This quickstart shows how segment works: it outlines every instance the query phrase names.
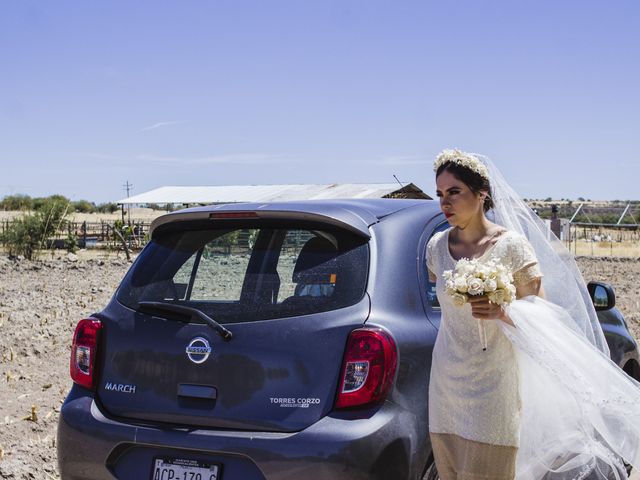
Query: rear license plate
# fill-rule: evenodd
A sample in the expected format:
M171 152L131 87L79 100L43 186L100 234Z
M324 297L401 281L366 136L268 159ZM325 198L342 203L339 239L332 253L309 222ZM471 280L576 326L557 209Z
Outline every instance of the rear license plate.
M154 460L151 479L154 480L221 480L221 466L218 464L211 464L195 460L163 457L156 457Z

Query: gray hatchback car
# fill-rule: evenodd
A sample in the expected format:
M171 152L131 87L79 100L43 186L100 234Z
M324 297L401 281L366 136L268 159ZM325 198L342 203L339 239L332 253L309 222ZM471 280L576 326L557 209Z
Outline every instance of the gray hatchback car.
M222 205L184 210L160 217L152 226L150 242L136 259L107 308L79 322L72 342L71 365L72 388L61 410L57 441L60 473L63 479L237 480L402 479L437 478L428 437L427 400L431 355L441 317L433 284L429 283L424 258L427 239L447 225L436 201L382 199ZM638 349L614 303L616 298L608 284L589 284L615 361L629 373L639 379Z

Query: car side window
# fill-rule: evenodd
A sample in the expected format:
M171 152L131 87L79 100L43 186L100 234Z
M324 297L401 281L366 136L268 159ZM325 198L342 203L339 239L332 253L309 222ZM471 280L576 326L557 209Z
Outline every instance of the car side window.
M436 293L436 282L431 277L431 275L435 275L435 271L430 274L427 268L426 255L425 257L424 268L427 269L426 295L432 309L439 309L440 307L438 299ZM432 232L427 243L436 233L447 229L449 226L448 222L443 222L435 227Z
M314 237L313 233L305 230L296 229L287 231L278 260L277 268L277 272L281 283L278 294L277 303L281 303L286 299L295 295L296 285L294 281L295 273L295 267L303 246L309 240Z

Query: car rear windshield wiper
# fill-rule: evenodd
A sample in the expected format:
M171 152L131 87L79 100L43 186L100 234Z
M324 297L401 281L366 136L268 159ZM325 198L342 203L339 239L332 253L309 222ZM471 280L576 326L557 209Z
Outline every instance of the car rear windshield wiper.
M173 304L162 302L146 301L142 301L137 304L144 309L146 309L163 312L175 313L183 316L187 315L192 318L194 317L199 319L214 329L225 341L229 341L233 336L232 332L198 309L182 305Z

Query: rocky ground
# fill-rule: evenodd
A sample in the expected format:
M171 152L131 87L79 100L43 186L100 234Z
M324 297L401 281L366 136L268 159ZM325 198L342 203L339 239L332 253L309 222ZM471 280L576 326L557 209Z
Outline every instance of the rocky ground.
M70 343L76 323L91 313L100 309L107 303L129 265L124 259L100 259L80 260L74 256L36 261L16 260L0 255L0 478L19 479L39 479L58 478L55 443L57 423L60 407L70 387L69 366Z
M74 256L51 257L47 256L37 261L11 259L0 255L0 479L45 479L58 478L55 447L56 429L60 407L70 387L68 363L70 341L77 321L102 308L108 301L129 265L124 259L93 254L94 258L80 259ZM615 285L618 301L618 307L627 318L636 337L640 339L640 286L636 279L640 277L640 259L615 259L582 257L577 260L586 279L599 279Z

